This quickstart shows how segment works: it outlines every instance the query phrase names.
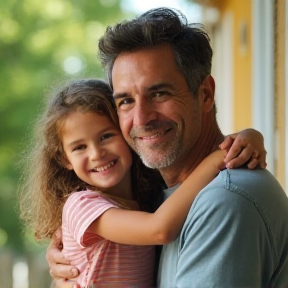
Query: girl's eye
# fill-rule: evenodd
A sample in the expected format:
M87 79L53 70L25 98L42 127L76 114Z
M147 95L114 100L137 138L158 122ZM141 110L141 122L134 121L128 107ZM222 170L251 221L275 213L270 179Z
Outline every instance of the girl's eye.
M78 145L80 146L76 146L75 149L74 147L72 151L80 151L85 149L87 147L84 145Z
M107 133L101 136L101 140L109 139L110 138L114 136L115 135L111 133Z

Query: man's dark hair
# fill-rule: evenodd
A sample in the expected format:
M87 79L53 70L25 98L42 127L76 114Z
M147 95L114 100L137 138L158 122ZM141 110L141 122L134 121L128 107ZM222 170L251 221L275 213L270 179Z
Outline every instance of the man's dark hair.
M112 82L111 75L114 62L118 55L123 52L134 51L166 43L170 44L173 49L175 59L180 71L184 76L189 86L192 93L196 96L199 87L206 76L210 75L211 71L212 53L209 36L204 31L203 25L199 24L188 24L187 19L180 11L164 7L162 8L152 9L132 20L128 21L124 21L112 27L108 27L105 33L99 40L99 55L101 63L105 70L112 88Z

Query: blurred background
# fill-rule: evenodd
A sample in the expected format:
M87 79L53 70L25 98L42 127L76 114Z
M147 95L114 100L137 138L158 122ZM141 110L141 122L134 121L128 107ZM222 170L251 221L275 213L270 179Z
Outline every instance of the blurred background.
M21 171L19 164L22 151L27 147L33 126L33 121L41 109L45 94L54 86L67 79L83 77L104 77L97 56L97 40L104 32L106 26L135 16L151 8L163 6L177 8L185 14L190 22L200 22L204 24L210 36L214 52L213 75L216 81L216 98L218 122L224 135L249 127L257 128L264 136L267 153L268 168L274 175L288 192L288 127L287 123L288 103L288 0L150 0L141 1L133 0L51 0L47 1L27 0L0 0L0 7L0 187L0 288L49 288L51 283L49 271L45 258L47 243L36 243L31 235L26 234L17 215L17 192Z

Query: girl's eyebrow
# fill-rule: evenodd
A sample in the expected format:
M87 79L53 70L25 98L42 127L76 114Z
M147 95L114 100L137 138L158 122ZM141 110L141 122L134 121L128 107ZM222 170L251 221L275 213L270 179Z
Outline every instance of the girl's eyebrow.
M99 133L97 134L103 134L109 132L113 132L118 131L121 129L116 126L113 125L115 124L110 124L109 126L105 127L97 132ZM85 141L85 139L81 138L82 139L78 139L71 142L66 145L69 147L70 147L78 144Z
M84 140L82 139L78 139L76 140L71 142L66 145L69 147L71 147L76 145L82 142Z

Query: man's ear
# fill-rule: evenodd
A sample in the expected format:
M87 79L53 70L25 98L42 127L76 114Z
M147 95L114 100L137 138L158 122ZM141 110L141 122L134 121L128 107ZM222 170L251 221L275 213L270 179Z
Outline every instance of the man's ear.
M202 106L202 111L207 113L211 111L212 110L214 106L215 96L215 83L214 78L210 75L208 75L203 81L200 87L200 95Z

